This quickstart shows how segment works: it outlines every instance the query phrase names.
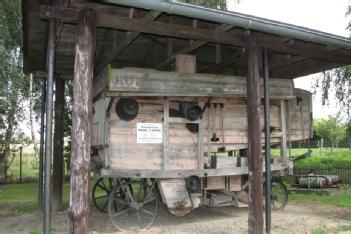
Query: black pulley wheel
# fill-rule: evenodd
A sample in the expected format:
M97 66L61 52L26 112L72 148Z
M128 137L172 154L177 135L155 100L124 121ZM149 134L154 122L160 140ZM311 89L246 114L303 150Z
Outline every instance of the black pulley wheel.
M128 121L130 121L137 117L139 110L139 106L136 100L131 98L122 98L117 102L115 110L118 117L123 120Z
M184 113L187 119L191 121L194 121L200 119L202 114L202 108L201 110L200 106L193 104L189 105L185 108L185 113Z

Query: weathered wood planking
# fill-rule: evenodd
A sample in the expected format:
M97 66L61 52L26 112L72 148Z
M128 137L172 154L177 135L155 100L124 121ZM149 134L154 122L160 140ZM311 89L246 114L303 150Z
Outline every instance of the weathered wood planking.
M288 120L288 133L291 141L299 140L303 140L312 138L312 94L307 91L299 89L295 89L296 99L287 101L287 107L289 110L288 115L289 113Z
M95 97L102 92L106 91L110 95L120 96L124 93L131 93L135 92L139 95L148 96L154 96L155 92L159 96L225 96L246 97L246 78L237 76L215 75L210 74L170 72L160 71L150 69L134 68L112 69L108 65L98 77L94 79L94 89L93 93ZM271 82L270 87L271 97L283 97L285 98L294 96L293 87L293 80L283 79L274 79L274 82ZM260 88L262 93L264 81L260 80Z
M99 98L93 105L92 129L92 146L106 146L108 143L109 129L109 125L108 120L106 114L107 109L111 98Z
M116 103L119 99L116 96L110 105L109 118L106 117L106 110L109 105L110 98L100 98L94 103L93 130L93 137L95 146L106 147L102 151L100 155L106 166L116 169L140 169L161 170L164 166L164 151L163 144L137 144L137 123L163 123L164 119L164 107L165 101L161 98L135 97L139 105L139 114L133 121L123 121L116 115L115 110ZM244 149L247 148L248 139L247 128L247 115L245 101L234 98L220 98L214 97L210 103L224 103L223 116L223 132L221 129L221 116L219 106L217 111L212 110L212 126L211 135L215 131L220 141L210 143L210 152L215 152L224 145L226 150ZM167 160L167 170L193 170L198 168L199 137L198 133L192 133L185 128L185 124L190 121L183 118L175 117L169 117ZM287 102L290 108L288 121L290 127L289 132L291 140L302 140L304 136L301 123L304 122L304 132L306 137L310 131L310 126L307 118L308 114L303 115L304 121L299 118L302 118L299 105L296 98ZM280 102L272 102L270 110L271 124L273 128L271 135L271 144L280 144L283 135L282 130L281 121ZM208 136L208 107L204 112L202 119L194 122L199 123L200 121L203 128L202 139L202 149L207 152L208 141L213 135ZM169 109L179 110L179 102L185 99L182 97L168 97ZM186 98L186 101L201 101L199 105L203 106L207 98ZM308 102L303 97L299 104L303 104L303 110L307 110ZM263 117L261 120L262 144L264 143L263 124ZM105 120L105 130L100 129L104 122ZM224 131L224 144L222 141ZM100 137L105 134L105 137Z

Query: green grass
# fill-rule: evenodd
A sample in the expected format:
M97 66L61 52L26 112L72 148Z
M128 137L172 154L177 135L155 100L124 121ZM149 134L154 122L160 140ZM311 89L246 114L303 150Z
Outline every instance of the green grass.
M10 214L23 213L34 212L38 210L38 205L37 201L38 197L38 183L28 183L26 184L16 184L0 185L0 213L5 212ZM63 185L63 204L64 208L67 208L69 204L69 184L67 183ZM96 181L95 179L91 179L90 188L91 189ZM92 202L90 202L90 207L94 207ZM91 192L90 190L89 195L90 197Z
M294 201L306 201L306 200L310 201L314 201L319 203L332 205L334 206L347 208L351 208L351 192L350 188L346 188L339 194L338 194L330 196L322 196L314 194L300 194L290 193L289 196L289 200Z
M321 226L320 226L316 228L313 229L311 233L314 234L327 234L328 232L325 226L323 225Z
M320 152L318 148L312 148L312 156L295 162L295 165L299 166L306 165L340 165L351 165L351 152L350 150L346 148L342 148L334 149L332 154L329 148L325 148L323 156L320 155ZM302 154L308 151L308 149L306 148L302 148L300 149L292 149L291 151L292 156L297 156ZM272 149L271 153L273 157L279 157L280 151L280 149Z
M351 225L342 225L341 227L340 225L339 231L351 231Z
M36 211L38 209L38 205L37 201L38 197L38 184L34 183L30 183L28 184L14 184L4 185L0 186L0 210L6 210L10 213L24 213ZM68 207L69 191L69 185L65 184L63 187L63 202L64 206Z

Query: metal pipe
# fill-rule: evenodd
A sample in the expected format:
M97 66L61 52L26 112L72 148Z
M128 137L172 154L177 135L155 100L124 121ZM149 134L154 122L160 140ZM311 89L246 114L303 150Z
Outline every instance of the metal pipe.
M39 167L39 173L38 200L38 204L40 209L43 210L43 193L44 195L43 186L43 168L44 162L43 164L44 154L44 142L45 138L44 138L45 118L45 112L46 92L46 79L42 79L42 85L41 104L41 119L40 138Z
M152 0L154 1L146 0L103 0L100 2L122 5L139 8L161 11L170 14L180 15L192 18L202 19L225 24L234 25L242 28L255 30L282 36L289 37L321 44L345 48L351 48L351 40L345 37L340 36L303 27L253 16L239 13L206 8L204 7L178 2L174 0Z
M51 167L52 145L52 125L53 103L53 84L55 52L55 21L50 19L49 25L49 29L47 59L47 81L46 112L46 116L45 147L45 159L44 182L45 191L44 198L44 228L43 232L46 234L50 234L51 224Z
M265 215L266 223L266 233L271 234L271 168L270 145L270 112L269 89L269 76L268 57L268 53L267 49L263 49L262 52L263 74L264 84L264 112L265 130L264 128L265 134L265 146L264 144L265 152L265 160L266 182L266 217Z

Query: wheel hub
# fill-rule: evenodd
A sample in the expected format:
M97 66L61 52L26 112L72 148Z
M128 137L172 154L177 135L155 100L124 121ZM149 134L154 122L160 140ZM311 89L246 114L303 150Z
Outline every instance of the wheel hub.
M131 201L130 207L132 211L141 211L139 210L143 207L143 203L139 203L134 201L132 203Z

